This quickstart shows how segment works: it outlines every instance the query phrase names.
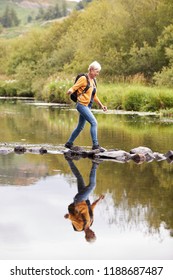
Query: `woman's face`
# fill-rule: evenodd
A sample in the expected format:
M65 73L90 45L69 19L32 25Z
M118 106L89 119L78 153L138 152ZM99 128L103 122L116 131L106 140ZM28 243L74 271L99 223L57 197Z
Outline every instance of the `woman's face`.
M90 69L90 74L91 78L94 78L99 75L100 71L100 70L93 68Z

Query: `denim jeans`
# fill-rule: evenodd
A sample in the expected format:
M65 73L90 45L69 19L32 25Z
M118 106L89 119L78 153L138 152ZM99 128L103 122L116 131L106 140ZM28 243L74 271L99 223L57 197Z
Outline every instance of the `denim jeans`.
M92 140L93 145L97 145L98 144L97 133L97 121L92 112L90 106L85 106L79 103L77 103L76 108L78 110L79 114L79 119L77 127L75 128L70 137L68 140L69 143L73 143L74 141L80 133L83 130L86 123L86 121L90 123L90 132Z
M82 176L77 168L73 162L74 161L68 161L69 167L70 165L71 170L77 179L77 183L78 193L75 195L74 200L75 203L83 201L89 200L89 196L94 189L95 189L96 185L96 172L97 166L94 162L93 164L90 172L89 179L89 184L87 185L86 186Z

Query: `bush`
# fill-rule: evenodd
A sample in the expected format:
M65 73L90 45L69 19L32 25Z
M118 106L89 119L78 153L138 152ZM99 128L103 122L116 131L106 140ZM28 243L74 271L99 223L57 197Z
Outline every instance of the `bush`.
M149 90L147 95L146 98L145 103L141 104L141 111L148 112L146 111L156 112L154 111L159 111L162 106L163 106L161 101L160 99L159 92L155 92L151 90Z
M34 97L34 93L33 92L25 91L19 91L17 94L18 97Z
M6 96L6 90L2 87L0 87L0 96Z
M172 90L167 90L165 89L161 91L160 94L160 98L162 106L161 109L171 109L173 106L173 97Z
M146 101L146 97L147 93L144 91L139 90L137 87L137 89L133 89L133 88L129 90L128 91L124 96L123 101L123 108L128 111L140 111L141 108Z
M12 80L12 81L10 80L5 82L3 87L6 93L6 96L13 97L17 96L17 86L16 82Z
M154 74L154 76L153 80L155 81L156 85L160 86L173 87L173 67L169 68L167 67L163 67L162 71Z
M42 95L41 95L44 100L48 102L59 103L69 103L69 99L70 100L66 94L67 90L69 89L72 84L69 80L66 81L57 79L51 81L45 86L44 86L43 90Z

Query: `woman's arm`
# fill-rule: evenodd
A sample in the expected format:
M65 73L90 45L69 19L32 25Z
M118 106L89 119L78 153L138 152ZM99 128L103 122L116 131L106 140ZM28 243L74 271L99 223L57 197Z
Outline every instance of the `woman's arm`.
M97 95L98 94L95 94L94 99L95 102L101 107L103 111L107 111L107 106L103 105L99 99Z

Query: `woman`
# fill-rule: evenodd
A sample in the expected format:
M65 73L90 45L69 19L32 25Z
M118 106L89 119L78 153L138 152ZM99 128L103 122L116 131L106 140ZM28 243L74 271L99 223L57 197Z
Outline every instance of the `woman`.
M102 111L107 111L107 107L102 104L97 95L95 81L96 76L98 76L101 69L100 65L96 60L89 65L88 72L88 77L90 84L90 85L89 89L85 92L83 92L87 85L87 80L85 76L81 76L77 81L67 92L68 95L70 95L77 90L78 91L77 96L77 102L76 109L78 110L79 114L79 119L77 127L75 128L70 137L65 145L66 148L72 148L73 144L74 141L83 129L85 125L86 121L90 123L90 130L92 141L92 150L99 149L101 153L102 152L106 150L100 146L98 142L97 133L97 121L91 111L92 101L94 101L104 110Z
M89 178L89 183L90 184L86 185L80 172L74 163L71 159L66 158L71 170L77 179L77 187L78 191L74 198L74 201L68 207L68 213L64 215L64 218L69 219L71 222L74 230L79 232L80 231L84 231L86 241L91 242L95 241L96 237L95 233L92 231L90 227L92 226L94 219L94 210L96 206L100 200L104 199L104 195L100 195L98 199L96 200L95 200L91 205L89 197L90 195L94 190L96 186L96 172L98 165L98 163L93 162L90 173Z

